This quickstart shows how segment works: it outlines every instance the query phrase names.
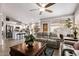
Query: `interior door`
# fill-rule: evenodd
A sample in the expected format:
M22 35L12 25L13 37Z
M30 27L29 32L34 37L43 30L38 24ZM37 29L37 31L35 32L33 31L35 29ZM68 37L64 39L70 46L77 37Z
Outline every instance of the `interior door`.
M49 24L45 23L43 25L43 32L48 32L48 25Z

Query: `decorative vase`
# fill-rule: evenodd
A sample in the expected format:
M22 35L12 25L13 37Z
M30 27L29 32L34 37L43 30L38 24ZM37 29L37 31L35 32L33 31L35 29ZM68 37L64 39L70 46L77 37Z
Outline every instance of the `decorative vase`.
M28 46L28 48L32 48L33 46L33 42L25 42Z
M29 42L28 45L28 47L33 47L33 42Z
M74 39L77 39L77 31L75 29L74 34Z

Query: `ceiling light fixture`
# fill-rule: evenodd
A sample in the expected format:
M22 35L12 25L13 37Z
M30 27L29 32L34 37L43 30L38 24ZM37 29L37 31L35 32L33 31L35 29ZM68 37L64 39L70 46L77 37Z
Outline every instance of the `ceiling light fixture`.
M51 13L54 11L48 9L48 7L49 7L55 4L56 3L49 3L45 4L47 3L43 3L39 4L41 3L35 3L40 7L37 9L33 9L29 10L32 11L39 10L40 11L39 15L41 15L43 12L44 11Z
M41 5L42 7L46 7L44 6L47 4L43 3Z
M46 8L42 7L38 10L43 11L45 11L45 9Z

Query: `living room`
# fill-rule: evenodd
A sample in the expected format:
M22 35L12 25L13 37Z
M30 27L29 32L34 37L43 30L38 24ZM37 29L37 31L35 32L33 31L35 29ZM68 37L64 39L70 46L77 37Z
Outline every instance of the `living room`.
M16 55L25 56L23 55L28 56L64 56L62 55L67 56L65 55L70 56L79 56L79 52L78 49L79 47L77 46L79 35L79 28L78 24L79 20L78 21L79 15L79 4L77 3L0 3L0 20L1 18L0 22L1 26L0 24L0 40L1 38L0 43L0 56L18 56ZM28 41L26 41L30 38L36 39L34 41L32 40L33 41L29 44L33 43L34 46L32 46L29 48L26 46L29 45ZM27 37L29 35L32 37ZM30 51L30 52L27 51L31 50ZM18 51L15 51L16 50Z

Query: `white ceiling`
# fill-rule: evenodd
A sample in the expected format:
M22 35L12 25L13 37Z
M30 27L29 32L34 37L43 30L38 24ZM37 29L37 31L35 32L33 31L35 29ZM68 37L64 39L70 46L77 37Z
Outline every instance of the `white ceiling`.
M77 4L73 3L57 3L50 7L48 8L51 10L53 10L53 13L43 12L43 14L41 15L39 15L39 10L35 11L30 12L32 11L28 11L32 9L37 9L38 7L36 4L32 3L5 3L3 4L2 5L2 12L7 15L15 19L23 22L23 23L36 22L40 20L38 19L50 17L54 17L64 15L71 14L75 11Z

